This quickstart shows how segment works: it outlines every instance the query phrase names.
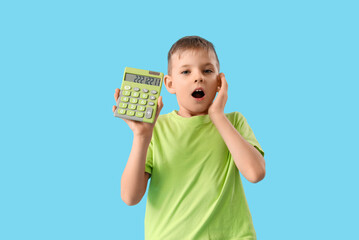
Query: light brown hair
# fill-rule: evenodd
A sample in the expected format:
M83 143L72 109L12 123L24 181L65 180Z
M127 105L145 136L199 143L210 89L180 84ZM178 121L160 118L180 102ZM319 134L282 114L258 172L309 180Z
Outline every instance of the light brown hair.
M219 69L219 61L213 44L207 40L201 37L197 36L185 36L174 43L168 53L168 73L170 76L171 72L171 59L172 55L178 52L180 53L186 50L192 50L203 49L209 51L214 51L212 52L216 55L218 71Z

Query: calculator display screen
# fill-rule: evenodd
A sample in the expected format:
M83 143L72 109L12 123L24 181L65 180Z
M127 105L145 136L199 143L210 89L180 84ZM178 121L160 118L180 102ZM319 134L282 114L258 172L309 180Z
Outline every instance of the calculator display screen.
M160 86L161 79L159 78L155 78L141 75L137 75L128 73L126 73L125 80L126 81L137 83L145 84L149 85Z

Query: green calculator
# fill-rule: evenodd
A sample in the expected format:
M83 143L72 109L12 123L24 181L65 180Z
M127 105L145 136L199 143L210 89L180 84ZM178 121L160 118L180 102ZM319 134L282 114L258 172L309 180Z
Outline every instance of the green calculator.
M120 95L117 101L117 108L114 114L114 116L121 118L144 122L153 123L156 115L158 98L160 95L164 74L159 72L152 71L126 67L124 72L123 79L121 87Z

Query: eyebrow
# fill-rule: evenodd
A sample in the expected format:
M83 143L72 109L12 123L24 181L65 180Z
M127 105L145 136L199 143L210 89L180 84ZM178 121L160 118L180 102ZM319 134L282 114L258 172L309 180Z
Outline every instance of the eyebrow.
M209 66L207 65L215 66L211 63L205 63L207 64L203 64L203 66ZM187 65L182 65L181 68L189 67L192 65L185 64Z
M189 67L191 65L182 65L181 68Z

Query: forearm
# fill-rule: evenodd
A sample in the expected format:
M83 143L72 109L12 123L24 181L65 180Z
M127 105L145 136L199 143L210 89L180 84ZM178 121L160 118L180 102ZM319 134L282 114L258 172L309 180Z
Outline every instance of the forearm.
M243 176L249 181L254 183L260 181L264 178L265 174L265 162L263 157L257 149L245 140L226 117L224 113L222 114L218 114L214 116L211 116L212 121L218 130L229 150L232 156L237 167Z
M146 137L140 136L135 135L133 141L131 152L122 176L121 181L121 196L124 202L129 205L133 205L138 203L142 198L146 190L147 186L147 182L145 176L145 166L147 151L151 138L150 136Z

